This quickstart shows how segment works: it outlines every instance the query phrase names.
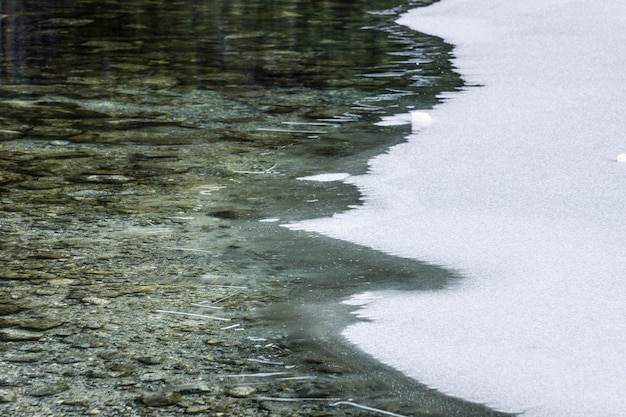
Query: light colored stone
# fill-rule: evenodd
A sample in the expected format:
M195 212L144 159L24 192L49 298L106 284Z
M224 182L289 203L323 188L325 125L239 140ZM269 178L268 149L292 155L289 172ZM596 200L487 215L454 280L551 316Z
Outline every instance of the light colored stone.
M7 328L9 329L0 329L0 341L28 341L37 340L43 337L43 333L25 330L19 329Z
M242 398L248 397L256 392L256 389L252 387L248 386L239 386L231 388L227 392L227 394L233 397Z
M70 279L53 279L47 282L49 283L47 284L55 286L68 285L74 282L74 280Z
M182 398L181 394L176 392L168 391L158 391L154 392L144 393L141 398L144 405L154 407L159 407L173 405L179 402Z
M95 305L105 305L110 304L111 301L106 299L90 296L91 297L86 297L80 300L82 301L82 302Z
M55 395L70 389L70 386L66 383L57 383L55 384L50 384L37 387L30 391L28 395L36 397L43 397Z
M17 400L17 394L14 392L9 390L1 389L0 392L0 403L2 403L13 402Z
M198 405L194 406L190 406L185 409L185 413L188 414L198 414L207 412L210 410L210 406L202 405Z
M200 383L184 383L186 384L181 384L174 387L173 386L173 390L182 394L193 394L206 393L211 391L211 389L208 385Z

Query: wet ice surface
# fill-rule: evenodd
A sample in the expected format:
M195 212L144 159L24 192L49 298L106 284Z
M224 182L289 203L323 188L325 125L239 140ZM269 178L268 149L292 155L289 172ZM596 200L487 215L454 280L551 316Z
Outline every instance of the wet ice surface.
M532 1L520 5L486 0L470 2L447 0L432 7L406 14L401 22L424 32L437 34L457 45L456 62L469 84L479 84L432 110L433 124L408 137L409 141L370 161L371 174L347 179L365 194L365 206L327 219L307 221L293 226L330 235L401 256L419 259L457 271L464 278L445 290L413 292L374 291L350 298L348 303L362 307L357 316L369 320L348 327L344 334L367 353L440 391L510 412L523 412L525 416L617 416L625 414L626 346L626 298L622 272L626 270L624 165L618 162L624 152L623 55L625 6L622 2L560 1Z

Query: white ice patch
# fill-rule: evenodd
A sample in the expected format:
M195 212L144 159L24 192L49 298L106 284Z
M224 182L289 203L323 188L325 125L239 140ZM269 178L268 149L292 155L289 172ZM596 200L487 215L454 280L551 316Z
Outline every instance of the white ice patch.
M411 117L411 123L414 129L429 126L434 122L430 114L422 111L413 111L410 113Z
M326 174L321 174L310 176L296 178L299 180L311 181L322 182L327 182L342 181L350 177L350 174L344 173L324 173Z
M382 126L393 126L406 125L411 123L411 117L410 113L402 113L388 116L383 116L380 121L375 123L375 125Z
M415 132L403 143L370 161L370 174L349 178L364 193L365 206L327 218L302 222L289 227L315 231L401 256L419 259L457 271L464 277L456 287L441 291L368 293L350 301L361 306L357 314L372 321L357 323L344 331L348 339L383 362L440 391L509 412L523 412L524 417L626 417L626 175L620 162L624 162L626 99L626 2L622 0L528 0L521 2L494 0L444 0L432 6L417 9L402 17L400 22L420 31L435 34L455 44L455 64L467 82L484 86L467 88L429 113L438 122Z
M402 113L394 115L388 116L383 116L381 121L375 123L375 125L382 126L394 126L411 124L414 131L424 127L430 126L433 122L433 120L429 113L422 111L413 111L409 113Z

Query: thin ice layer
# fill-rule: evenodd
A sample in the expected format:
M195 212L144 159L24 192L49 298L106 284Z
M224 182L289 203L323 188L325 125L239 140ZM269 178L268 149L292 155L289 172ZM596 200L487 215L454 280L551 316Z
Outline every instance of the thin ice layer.
M421 31L438 35L456 45L456 64L471 87L432 111L432 124L418 130L404 143L373 159L369 175L348 178L363 191L365 206L327 219L309 220L292 226L337 237L397 255L419 259L457 271L464 277L458 285L441 292L377 292L359 296L349 302L363 306L357 314L372 320L353 325L344 332L351 341L380 360L441 391L502 410L536 417L626 416L626 166L616 160L626 150L626 3L620 0L529 0L522 2L490 0L445 0L435 5L407 13L400 22Z

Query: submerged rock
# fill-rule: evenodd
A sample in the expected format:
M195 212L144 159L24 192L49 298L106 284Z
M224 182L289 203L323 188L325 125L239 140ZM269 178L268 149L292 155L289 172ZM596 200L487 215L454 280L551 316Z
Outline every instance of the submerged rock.
M42 386L35 388L27 393L28 395L36 397L42 397L55 395L65 391L69 390L70 388L69 384L65 383L53 383L55 384L50 384Z
M152 407L163 407L172 405L176 404L182 400L182 395L177 392L166 390L160 390L162 391L150 392L145 393L141 396L141 400L144 405Z
M228 395L233 397L240 398L244 398L248 397L256 392L256 388L249 386L239 386L229 389L227 392Z
M26 180L28 178L25 176L17 173L6 171L4 171L0 170L0 184L5 184L14 182L18 182Z
M16 393L10 390L2 389L0 389L0 403L5 403L12 402L16 401L18 397Z
M199 383L188 383L182 384L173 387L173 391L178 392L185 395L192 394L201 394L211 392L211 387L205 384Z
M22 136L23 132L17 130L5 129L0 129L0 140L14 139Z
M159 356L155 356L150 355L146 356L141 356L137 358L137 362L138 361L146 365L155 365L159 364L163 362L163 358Z
M0 341L29 341L38 340L43 337L44 333L19 329L9 328L4 329L0 329Z
M9 315L18 313L23 310L21 307L13 304L0 304L0 316Z
M19 326L21 329L35 331L47 330L55 328L65 324L61 321L56 320L49 318L38 318L40 319L25 320L19 323Z

